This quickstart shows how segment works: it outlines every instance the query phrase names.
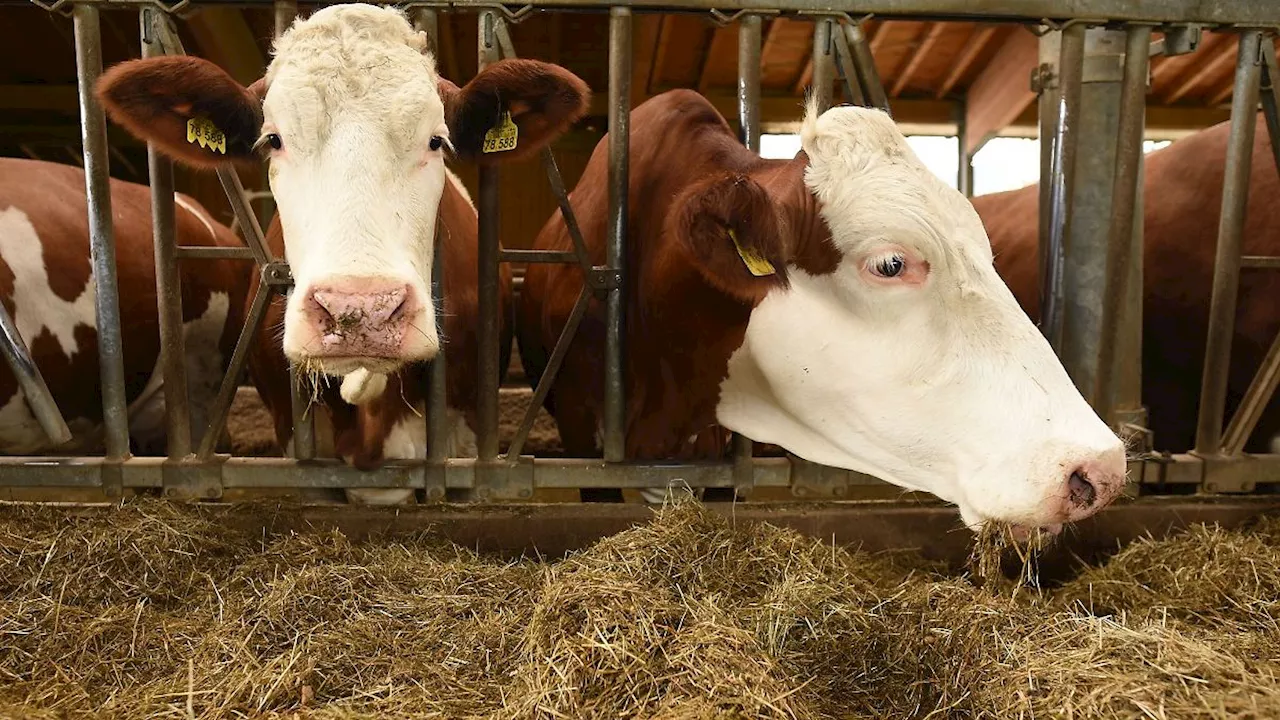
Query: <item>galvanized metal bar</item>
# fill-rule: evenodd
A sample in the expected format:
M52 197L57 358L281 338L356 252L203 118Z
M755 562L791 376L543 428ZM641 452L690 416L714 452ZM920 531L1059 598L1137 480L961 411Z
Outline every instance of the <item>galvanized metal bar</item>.
M550 148L546 146L541 154L543 164L551 190L555 196L569 235L574 247L573 252L578 263L585 273L589 274L592 270L592 263L579 225L569 199L564 182L553 153Z
M1066 257L1066 246L1070 231L1077 145L1085 30L1084 24L1073 24L1062 31L1058 70L1059 90L1053 110L1054 124L1049 201L1049 235L1041 275L1041 329L1056 352L1061 356L1063 339L1065 287L1063 275Z
M843 28L839 28L833 34L834 57L838 76L841 80L846 100L852 104L862 106L868 105L858 75L853 52Z
M606 265L616 273L620 281L608 290L606 304L605 392L604 415L604 456L607 461L620 462L625 456L626 405L624 377L624 315L626 275L626 247L629 207L629 138L632 65L632 16L630 8L614 7L610 9L609 42L609 108L608 112L609 192L609 215L606 249Z
M957 159L958 163L956 185L958 191L968 198L973 198L973 182L974 178L973 159L967 148L968 133L967 122L967 98L960 100L957 104L955 110L957 133Z
M231 260L257 260L254 253L250 247L190 246L183 246L179 245L176 249L177 259Z
M892 113L885 89L878 73L869 43L859 23L844 23L843 30L854 59L854 64L864 97L869 101L869 106L879 108L892 117ZM860 11L867 11L860 6Z
M17 380L27 405L50 441L55 445L61 445L70 441L73 437L58 408L14 321L6 309L0 304L0 353Z
M1259 369L1252 380L1227 428L1223 437L1223 454L1229 456L1241 454L1268 404L1274 396L1277 387L1280 383L1280 332L1274 339Z
M816 99L820 112L824 112L831 107L833 92L833 81L835 69L832 36L834 21L829 18L816 18L814 22L813 35L811 92Z
M1061 58L1061 30L1038 26L1039 37L1038 46L1039 64L1035 71L1033 87L1038 91L1038 130L1040 161L1038 209L1038 281L1039 299L1043 301L1048 285L1048 279L1052 193L1054 186L1054 142L1056 123L1056 112L1060 98L1060 85L1058 77L1058 69ZM1041 304L1039 316L1040 326L1045 333L1045 315Z
M577 252L570 251L527 250L519 249L503 249L499 255L499 259L504 262L538 263L557 264L574 264L578 262Z
M264 322L272 291L265 278L260 277L252 300L229 362L210 412L209 424L200 443L196 456L202 461L211 458L224 429L239 384L239 380L247 361L249 348Z
M498 288L500 243L499 228L499 177L497 167L486 165L479 168L479 188L477 205L479 214L479 247L478 296L479 326L478 330L477 447L479 458L485 462L497 459L499 451L498 418L500 341ZM478 26L478 65L481 71L501 58L495 27L502 21L494 10L480 12Z
M274 0L274 38L278 39L290 26L296 18L298 11L298 4L296 0Z
M222 165L215 170L230 205L242 230L246 244L258 265L264 265L275 260L266 242L264 234L257 217L250 206L244 187L235 169L229 165Z
M116 252L112 221L112 206L109 181L109 160L104 112L94 92L94 86L102 71L100 16L98 6L77 4L74 8L73 17L82 144L84 157L91 256L95 286L95 304L106 454L110 460L120 460L129 456L129 437L116 261Z
M560 334L538 382L533 397L511 442L506 453L506 458L510 461L518 458L541 408L559 371L562 362L574 338L591 299L591 288L585 283Z
M1269 35L1264 35L1261 42L1263 64L1260 85L1260 98L1271 144L1273 159L1278 172L1280 172L1280 141L1280 67L1277 63L1277 58L1273 38Z
M443 347L431 361L428 376L427 408L428 430L428 459L434 462L442 462L448 455L449 428L447 387L448 377L448 360ZM447 230L442 217L438 214L434 245L431 283L432 301L436 310L435 322L438 338L445 339L445 299L446 295L443 250Z
M158 151L154 144L148 143L147 152L151 203L158 314L167 433L167 451L169 459L181 459L190 454L192 442L182 306L181 277L179 273L175 233L176 213L172 162ZM163 56L165 52L153 28L169 20L153 8L144 8L140 14L141 49L143 58Z
M316 453L313 417L309 411L312 399L312 384L304 373L295 365L290 362L289 373L293 435L292 439L294 459L309 460L314 458Z
M1241 267L1248 269L1280 269L1280 256L1251 256L1247 255L1242 257Z
M1216 455L1222 451L1222 426L1227 393L1231 346L1234 330L1244 223L1247 203L1256 118L1260 90L1262 30L1245 30L1240 33L1227 149L1221 212L1219 225L1197 429L1195 452L1202 455Z
M739 23L737 94L739 125L739 139L746 147L754 152L760 152L760 105L762 34L763 19L760 15L748 14L740 18Z
M1114 395L1118 391L1131 400L1135 394L1140 402L1140 388L1117 388L1117 381L1121 379L1116 363L1117 348L1120 344L1120 334L1128 330L1117 322L1122 312L1122 305L1130 296L1127 285L1131 277L1130 263L1141 262L1141 252L1134 252L1133 233L1142 146L1145 123L1145 100L1152 26L1134 25L1126 29L1124 68L1121 87L1109 226L1108 231L1096 380L1093 396L1095 409L1103 419L1114 427L1117 419L1113 416L1120 399ZM1141 317L1131 317L1132 321L1141 322Z

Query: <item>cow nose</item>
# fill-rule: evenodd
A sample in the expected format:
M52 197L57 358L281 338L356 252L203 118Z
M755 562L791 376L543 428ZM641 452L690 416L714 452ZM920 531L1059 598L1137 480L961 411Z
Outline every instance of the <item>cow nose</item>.
M406 311L411 298L407 284L370 281L347 281L342 283L316 286L311 292L311 317L325 353L332 354L378 356L396 354L404 336Z
M1084 519L1104 508L1121 493L1125 482L1126 464L1123 447L1116 447L1095 455L1076 465L1065 479L1064 507L1063 512L1068 522Z

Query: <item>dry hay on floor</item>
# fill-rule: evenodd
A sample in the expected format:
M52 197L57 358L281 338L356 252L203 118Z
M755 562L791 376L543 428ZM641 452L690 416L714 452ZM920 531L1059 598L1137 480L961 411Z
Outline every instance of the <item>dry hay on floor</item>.
M593 718L1280 718L1275 602L1280 563L1273 524L1246 533L1200 528L1169 540L1140 542L1056 592L994 593L907 555L886 556L846 551L765 524L739 526L688 501L661 510L654 520L553 563L484 558L425 534L354 543L338 533L254 534L224 516L268 510L193 508L136 500L108 513L75 518L56 508L0 507L0 717Z

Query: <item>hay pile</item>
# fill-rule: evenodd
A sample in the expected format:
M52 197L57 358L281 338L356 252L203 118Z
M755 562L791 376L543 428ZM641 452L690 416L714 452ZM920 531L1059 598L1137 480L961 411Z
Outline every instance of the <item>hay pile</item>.
M553 563L490 560L425 535L353 543L338 533L252 537L219 520L224 511L138 501L107 514L75 519L56 509L0 508L0 717L127 718L663 718L1280 718L1280 653L1275 618L1280 595L1280 524L1240 533L1201 527L1169 540L1141 542L1053 593L991 591L913 559L842 551L768 525L738 527L690 502L664 508L653 521Z

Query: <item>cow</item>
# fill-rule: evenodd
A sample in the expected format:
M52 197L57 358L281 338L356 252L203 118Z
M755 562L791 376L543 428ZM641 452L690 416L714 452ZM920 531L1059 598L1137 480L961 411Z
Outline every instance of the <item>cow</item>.
M85 175L80 167L28 159L0 158L0 298L26 344L73 436L69 443L55 447L35 420L11 370L0 370L0 452L11 455L100 453L104 448L95 302L97 287L91 261ZM167 432L161 359L150 191L147 186L112 178L109 185L116 252L124 370L131 452L137 455L166 455ZM181 261L180 268L189 404L193 438L199 442L238 334L247 284L243 260L198 260ZM175 192L175 237L182 246L242 247L236 236L189 196Z
M723 117L696 91L672 90L642 103L631 113L629 211L625 266L625 455L629 460L723 458L727 429L784 449L806 460L870 474L906 489L927 491L957 506L969 529L1000 520L1023 532L1040 527L1051 532L1096 512L1119 494L1125 481L1125 447L1079 394L1046 341L996 273L984 227L966 198L937 179L917 158L886 113L847 105L820 112L811 99L801 122L802 151L791 160L766 160L741 145ZM557 422L567 454L586 456L599 452L602 431L604 330L602 303L594 301L565 357L546 406ZM583 285L578 268L530 266L517 308L517 341L525 367L535 383ZM594 263L604 262L608 162L606 137L595 149L570 200ZM545 250L570 248L563 218L550 217L533 246Z
M270 245L288 259L295 284L280 314L283 334L256 352L250 372L273 416L281 443L290 442L287 360L319 379L319 400L332 423L336 453L349 463L368 469L384 460L424 456L423 363L436 356L441 345L429 283L438 218L442 232L446 288L445 329L449 405L454 454L474 454L478 292L476 212L460 183L446 168L447 151L462 160L492 164L524 159L538 152L586 112L590 92L582 80L561 67L537 61L509 59L488 66L462 88L438 76L424 33L415 32L402 10L356 3L328 6L293 24L278 40L264 77L245 88L212 63L191 56L132 60L113 67L102 76L96 90L112 120L186 164L207 170L227 161L253 166L267 157L270 187L279 210L268 231ZM353 501L389 503L411 500L412 490L349 492ZM509 308L511 279L507 271L500 277L501 303ZM511 322L504 316L501 329L509 353Z
M1186 137L1146 156L1144 183L1144 302L1142 370L1143 397L1157 449L1183 453L1194 446L1221 203L1229 123L1225 122ZM991 239L997 269L1032 319L1039 320L1038 185L975 197L972 201ZM1227 418L1232 415L1280 327L1276 302L1280 295L1280 276L1268 269L1244 269L1241 274L1228 387ZM1273 200L1280 195L1280 181L1264 120L1258 115L1243 239L1244 255L1280 255L1280 211ZM1280 403L1270 402L1245 449L1250 452L1268 452L1280 430Z

